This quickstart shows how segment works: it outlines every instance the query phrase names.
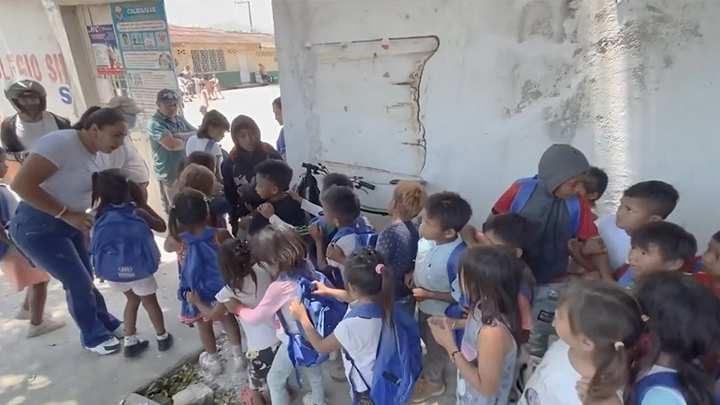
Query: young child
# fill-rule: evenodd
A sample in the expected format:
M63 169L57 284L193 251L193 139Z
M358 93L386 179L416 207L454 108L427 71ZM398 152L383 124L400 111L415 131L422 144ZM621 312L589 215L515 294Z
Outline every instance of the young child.
M526 405L550 404L557 405L579 405L583 404L616 405L624 404L619 393L632 383L631 354L643 331L644 325L639 307L631 295L606 281L592 280L571 282L562 294L554 322L556 331L561 340L552 345L528 382L519 404Z
M412 221L420 212L427 197L421 183L401 180L395 187L392 198L388 204L388 212L392 217L392 223L378 235L377 250L394 275L395 299L401 302L414 314L414 302L412 298L412 293L406 281L411 275L414 270L419 240L419 231Z
M256 175L256 193L266 202L257 209L258 213L253 214L248 230L249 234L254 234L272 221L274 223L283 223L295 227L306 226L305 214L300 204L291 197L287 195L293 175L293 171L284 161L276 160L268 160L259 164L255 167Z
M225 229L220 230L208 225L210 212L203 193L193 189L185 189L176 195L168 218L170 236L178 241L182 241L184 248L179 260L181 269L178 296L183 303L182 319L185 323L198 325L200 336L205 352L201 354L199 362L202 367L214 375L221 374L223 369L219 356L211 320L204 318L197 307L188 302L187 294L191 292L196 293L201 301L211 305L216 301L215 296L224 286L217 264L217 251L220 244L231 237L230 233ZM232 353L235 360L235 370L245 369L246 365L242 350L237 320L231 314L227 314L220 319L232 348Z
M296 299L299 286L296 276L303 275L315 279L313 267L305 258L307 250L304 242L299 234L291 227L269 225L250 238L250 246L256 261L273 269L275 280L270 285L259 303L253 308L242 305L238 306L236 313L240 320L254 324L259 324L270 319L280 319L275 316L282 316L288 329L286 330L280 321L276 321L276 334L281 343L277 351L267 377L267 381L271 399L273 405L290 405L291 399L286 384L295 369L289 355L289 334L301 333L296 322L290 322L292 318L290 307L291 302ZM305 405L325 405L325 399L322 370L320 365L303 368L312 391L302 400Z
M710 287L720 298L720 232L716 232L712 237L705 252L702 255L698 264L694 270L693 276L700 281Z
M293 315L301 324L309 341L315 349L322 353L329 353L342 349L344 353L342 357L347 380L351 386L355 404L369 405L393 403L391 398L378 398L370 393L374 379L374 369L380 343L383 324L395 325L396 317L401 315L394 312L393 282L394 276L390 269L384 265L378 253L371 248L365 247L357 250L349 257L346 267L348 269L346 290L330 288L321 283L315 282L316 294L336 298L351 304L346 316L337 326L332 334L323 338L315 329L307 314L306 308L295 299L290 308ZM368 304L380 309L381 317L362 317L351 316L352 310ZM415 342L403 341L399 343L417 348L417 360L421 357L419 335L416 330ZM418 328L413 319L412 324Z
M201 152L210 153L215 158L215 167L212 171L217 175L218 179L222 179L220 172L221 165L224 159L224 155L219 143L224 137L226 132L230 130L230 125L226 117L216 110L210 110L204 117L196 135L191 136L186 143L186 155L190 156L194 152Z
M189 293L187 298L200 309L205 317L214 320L219 320L227 313L235 314L240 304L254 309L263 297L272 281L272 277L265 266L253 264L253 259L247 242L240 240L229 239L221 244L218 256L218 265L225 285L216 296L218 303L213 308L202 302L197 294ZM249 388L242 391L239 397L241 404L261 404L263 399L269 404L269 393L267 387L267 376L280 343L275 332L275 325L271 316L257 324L240 319L239 320L247 338L247 349L246 356L249 361L248 375L249 379Z
M276 143L276 147L277 151L281 154L284 160L287 160L286 153L286 145L284 132L282 110L282 106L281 97L278 97L272 101L272 108L275 119L281 127Z
M322 192L321 199L325 221L338 230L338 234L332 239L330 244L324 249L325 243L323 231L317 222L310 227L310 233L315 243L318 267L322 272L333 273L336 268L340 274L334 274L331 278L334 284L338 287L344 286L345 278L345 263L348 257L358 246L357 234L352 232L339 237L341 228L350 228L355 229L357 225L357 220L361 213L359 199L352 189L347 187L332 186Z
M206 81L202 80L200 83L200 107L199 112L200 110L201 115L205 116L208 112L209 106L210 95L206 85Z
M487 246L485 247L472 247L463 253L460 260L460 286L469 303L470 312L467 319L457 320L440 316L432 316L429 321L432 333L438 344L442 346L458 368L456 403L460 405L474 405L507 404L513 383L519 342L520 322L517 298L525 266L523 262L516 257L515 252L502 248ZM458 347L452 329L464 328L462 344Z
M697 251L697 244L694 236L679 226L669 222L661 221L659 222L651 222L634 232L631 240L632 246L628 259L629 263L628 268L622 272L617 284L624 288L632 288L637 280L655 272L670 271L681 271L687 262L693 259Z
M448 359L444 350L433 337L428 320L433 316L443 316L450 303L454 301L451 292L451 281L448 277L447 267L455 248L463 242L459 234L471 218L472 210L468 202L456 193L444 192L429 196L424 205L419 233L421 238L419 242L413 277L414 287L412 291L414 299L418 302L418 319L421 337L426 346L426 355L423 361L423 376L416 386L413 403L424 402L430 398L442 395L445 391L444 370Z
M30 338L49 333L65 326L64 322L55 320L49 317L44 317L45 302L47 294L47 286L50 280L49 275L42 269L36 267L21 253L9 238L5 230L6 226L13 218L19 202L18 197L4 184L0 184L0 236L0 270L8 280L13 291L20 292L27 288L25 299L16 319L30 321L26 336ZM6 176L8 169L6 162L6 150L0 147L0 180Z
M150 229L163 234L167 228L163 219L143 201L139 201L137 206L131 200L131 189L127 177L118 169L110 169L94 174L93 179L93 197L96 202L95 211L95 224L91 233L90 246L96 271L100 276L104 270L100 264L103 262L102 255L106 238L110 236L107 232L114 232L112 227L102 231L104 217L114 212L119 213L128 212L130 216L134 216L146 222ZM141 304L147 312L155 331L159 351L167 351L173 344L173 336L166 331L163 314L156 295L158 285L153 274L157 269L140 269L150 275L134 281L107 281L110 288L125 295L126 301L123 324L125 333L123 355L129 358L136 357L149 347L149 342L138 337L136 328L138 311ZM148 238L145 242L159 261L159 251L153 239L153 234L149 231L147 235L137 235L139 238ZM116 222L112 221L109 226L121 226ZM132 226L127 221L123 226ZM131 218L122 218L130 222ZM140 239L136 243L144 242Z
M696 359L717 351L720 340L720 299L703 285L689 277L680 273L665 272L649 275L638 283L635 295L646 316L649 339L644 346L645 356L637 362L641 366L640 377L634 388L635 404L642 405L704 405L717 403L712 377L703 371Z
M557 306L559 293L568 281L569 241L573 239L585 242L598 236L591 209L585 198L580 195L582 185L590 166L585 156L577 149L567 144L554 144L543 153L538 165L538 174L535 178L518 180L502 195L492 208L493 215L514 211L534 224L541 230L538 241L525 252L524 258L532 271L537 283L534 293L533 314L533 323L530 341L530 353L541 358L547 349L550 337L553 333L552 320ZM604 256L593 256L593 262L603 274L603 278L612 279L611 271Z
M593 166L589 170L583 182L584 196L588 203L595 212L596 209L596 203L604 194L607 188L609 180L607 173L601 169ZM597 219L597 215L595 213L593 218Z
M632 186L625 191L619 205L616 215L608 215L601 217L598 223L599 233L606 246L611 268L614 271L626 264L631 248L631 235L645 225L652 222L665 220L674 210L679 200L679 195L676 189L671 185L661 181L645 181Z

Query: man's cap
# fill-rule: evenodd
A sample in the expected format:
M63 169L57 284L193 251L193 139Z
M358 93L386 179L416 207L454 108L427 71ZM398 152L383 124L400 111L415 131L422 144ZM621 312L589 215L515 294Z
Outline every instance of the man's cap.
M164 89L157 93L157 98L156 102L165 104L170 105L177 104L180 100L178 94L174 90L168 89Z
M126 96L118 96L111 99L108 103L108 108L116 108L120 109L123 113L131 115L135 115L140 114L143 110L136 104L134 100Z

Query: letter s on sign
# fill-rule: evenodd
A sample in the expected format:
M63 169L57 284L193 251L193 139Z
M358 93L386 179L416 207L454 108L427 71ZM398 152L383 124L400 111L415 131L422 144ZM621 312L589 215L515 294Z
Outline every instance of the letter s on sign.
M70 105L73 103L73 99L69 88L65 86L61 86L59 89L59 94L62 102L66 104Z

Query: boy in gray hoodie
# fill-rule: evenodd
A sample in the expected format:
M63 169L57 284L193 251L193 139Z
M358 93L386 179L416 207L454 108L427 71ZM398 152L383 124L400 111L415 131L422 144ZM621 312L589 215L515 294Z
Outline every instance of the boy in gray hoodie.
M584 242L597 237L598 233L590 205L580 193L586 174L590 168L587 158L577 149L567 144L556 144L549 147L541 157L538 167L538 175L532 178L518 180L501 196L492 209L493 215L509 212L515 212L535 224L541 232L540 238L535 246L529 247L523 256L535 276L537 283L533 296L533 321L529 344L531 355L542 357L548 348L549 338L553 331L552 324L560 293L567 281L569 252L568 246L569 240L576 239Z

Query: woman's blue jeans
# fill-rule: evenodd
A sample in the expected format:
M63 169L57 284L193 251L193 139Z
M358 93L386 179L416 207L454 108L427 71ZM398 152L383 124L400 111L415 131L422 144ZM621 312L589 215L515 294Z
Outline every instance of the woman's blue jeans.
M111 338L112 332L120 326L121 322L109 313L103 297L93 284L93 272L83 233L63 221L36 209L25 203L21 203L18 207L16 214L9 226L10 235L20 250L36 264L61 282L66 293L66 298L69 311L81 331L81 342L86 347L94 347Z

